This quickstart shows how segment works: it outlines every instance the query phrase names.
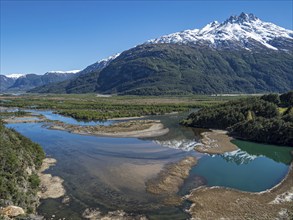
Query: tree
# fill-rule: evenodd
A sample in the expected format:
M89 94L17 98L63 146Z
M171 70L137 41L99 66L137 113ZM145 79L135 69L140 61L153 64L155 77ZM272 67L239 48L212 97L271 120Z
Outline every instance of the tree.
M282 106L287 107L293 106L293 91L290 91L290 92L282 94L280 97L281 102Z
M278 94L266 94L268 95L264 95L260 98L268 102L275 103L273 104L279 105L280 103L280 98Z

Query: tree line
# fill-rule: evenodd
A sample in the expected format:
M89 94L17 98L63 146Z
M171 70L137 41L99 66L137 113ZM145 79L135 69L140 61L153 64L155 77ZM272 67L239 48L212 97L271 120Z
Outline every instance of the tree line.
M230 134L236 137L258 142L273 144L293 146L293 91L279 95L277 94L269 94L258 97L253 97L227 102L227 103L202 109L189 115L187 119L181 122L183 125L202 128L215 129L224 129L228 130Z

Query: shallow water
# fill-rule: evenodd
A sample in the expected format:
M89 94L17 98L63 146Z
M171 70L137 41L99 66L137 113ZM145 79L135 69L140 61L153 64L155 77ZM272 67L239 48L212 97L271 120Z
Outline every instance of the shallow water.
M40 208L40 213L48 217L53 214L59 218L65 217L69 211L72 216L80 217L81 211L88 207L98 207L103 211L121 209L132 212L150 211L154 209L164 208L160 205L159 198L145 192L145 184L146 180L155 176L163 167L166 163L177 161L191 154L197 156L195 152L189 152L168 148L164 148L152 141L141 140L134 138L115 138L84 136L56 130L49 130L43 127L41 123L27 123L25 124L10 124L9 127L13 128L41 145L44 149L48 156L56 158L58 162L56 166L50 169L48 172L61 177L65 180L65 186L68 193L72 200L70 207L61 204L53 200L46 201ZM174 212L172 207L169 212ZM176 211L176 216L180 211ZM48 212L48 210L55 210ZM184 213L181 214L186 217Z
M52 120L57 120L68 124L86 126L98 125L102 125L106 126L111 125L114 121L109 120L101 121L79 121L71 117L67 117L59 114L53 113L53 111L45 110L25 110L27 111L45 116L47 119Z
M178 120L186 115L170 115L168 116L155 116L151 119L160 119L171 131L167 134L160 137L143 139L131 138L117 138L86 136L69 133L65 131L50 130L43 126L43 123L34 123L12 124L7 125L40 144L44 149L47 155L56 158L58 162L55 167L50 168L47 172L57 175L64 179L64 184L71 201L68 205L62 203L62 199L52 199L44 200L39 208L39 213L49 218L54 214L56 218L81 219L81 214L87 207L98 208L104 212L121 209L133 213L145 214L151 219L185 219L189 217L183 212L184 207L163 206L162 199L145 192L145 181L156 176L167 163L177 161L189 155L195 156L199 159L197 165L193 167L189 177L182 187L179 194L183 195L196 186L201 184L224 186L254 192L265 190L280 182L287 172L289 164L292 159L289 148L263 145L242 141L234 141L241 149L234 152L216 156L203 155L192 150L191 146L198 141L200 130L178 126Z

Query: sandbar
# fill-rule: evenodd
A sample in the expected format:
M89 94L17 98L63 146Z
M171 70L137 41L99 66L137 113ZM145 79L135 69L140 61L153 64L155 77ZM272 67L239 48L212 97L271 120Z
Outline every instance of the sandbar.
M164 127L164 125L158 120L131 120L129 121L116 123L112 125L108 126L99 126L101 125L93 126L83 126L66 124L62 122L55 122L48 128L58 130L64 130L72 133L84 135L106 136L107 137L134 137L138 138L155 137L163 135L169 132L169 129Z
M228 136L227 131L221 130L212 130L205 132L201 133L202 136L201 143L202 144L196 145L195 150L202 153L215 154L222 154L222 153L234 151L238 149L238 147L230 141L234 138Z

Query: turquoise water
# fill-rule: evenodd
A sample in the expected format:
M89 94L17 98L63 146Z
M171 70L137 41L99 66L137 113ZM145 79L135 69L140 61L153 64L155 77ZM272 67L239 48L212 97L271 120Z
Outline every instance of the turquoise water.
M265 157L258 157L246 163L238 164L231 160L225 160L225 156L219 155L221 156L213 156L215 157L207 156L201 158L197 166L192 169L191 174L202 175L207 181L207 186L221 186L233 188L245 191L256 192L262 191L272 187L279 183L284 177L288 171L288 166L281 163L277 163L272 160Z
M263 191L272 187L279 183L286 175L288 171L290 162L292 161L292 156L291 154L292 148L288 147L283 147L271 145L254 143L246 141L236 140L232 141L240 148L238 150L220 155L209 156L205 156L200 159L198 164L191 170L191 175L197 175L204 176L208 186L219 186L228 187L245 191L256 192Z
M215 156L207 155L195 152L190 146L198 141L200 130L178 126L178 122L181 116L172 115L172 116L151 117L160 120L171 130L168 134L160 137L143 139L131 138L117 138L86 136L69 133L65 131L49 130L41 123L31 123L9 124L7 126L16 130L41 145L44 149L47 155L56 158L58 163L46 172L59 176L64 179L64 185L70 200L70 205L64 205L60 199L52 199L44 200L39 208L39 213L49 218L54 214L56 218L81 219L81 214L87 207L98 208L104 212L121 209L128 212L145 214L151 219L184 219L188 217L184 212L182 207L163 206L162 199L145 192L145 182L150 178L155 177L166 164L177 161L187 156L191 155L198 158L198 164L191 169L190 176L186 180L180 191L181 196L187 194L192 188L201 185L229 187L246 191L257 192L265 190L277 184L285 177L292 159L289 148L259 144L243 141L233 141L241 148L236 151ZM53 120L58 120L59 116L48 111L42 111L43 114ZM69 118L61 116L63 121L76 123Z

